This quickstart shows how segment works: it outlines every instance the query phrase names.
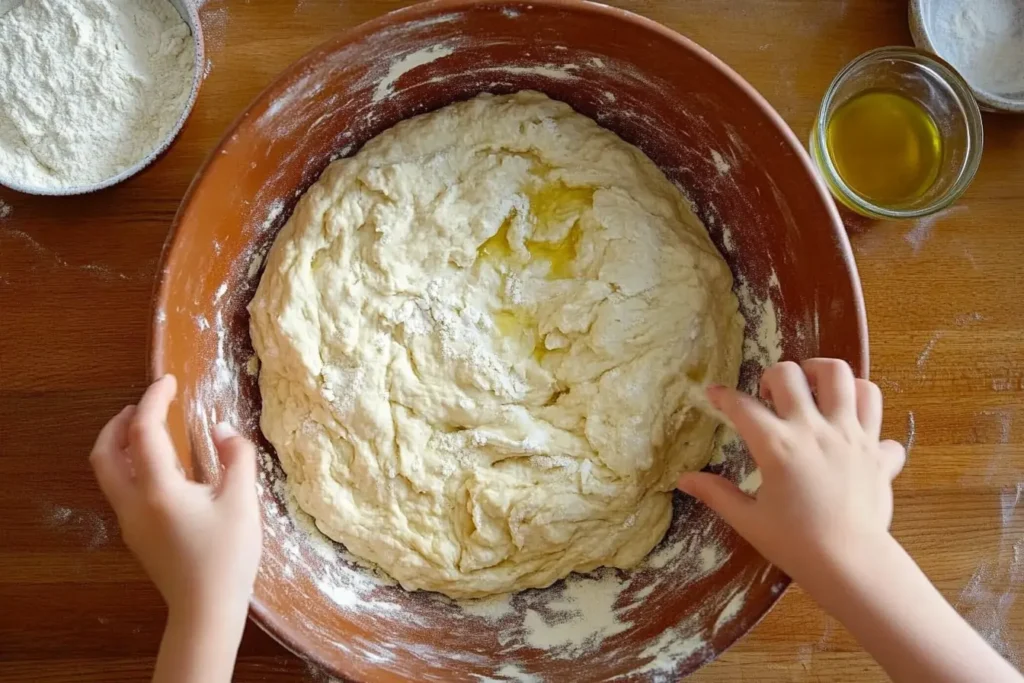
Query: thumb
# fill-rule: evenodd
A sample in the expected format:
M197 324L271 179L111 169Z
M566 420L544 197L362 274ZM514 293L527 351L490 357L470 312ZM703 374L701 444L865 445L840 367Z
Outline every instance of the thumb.
M227 423L220 423L213 428L213 436L219 458L224 470L217 493L218 497L230 498L238 496L255 496L256 470L256 458L255 449L251 442L238 434L236 430Z
M720 476L704 472L695 472L682 475L678 482L678 489L698 499L715 512L741 535L749 540L748 533L752 528L754 506L756 501L738 488L735 484Z

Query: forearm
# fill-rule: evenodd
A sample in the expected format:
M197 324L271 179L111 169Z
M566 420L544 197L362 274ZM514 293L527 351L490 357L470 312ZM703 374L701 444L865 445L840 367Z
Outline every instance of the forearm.
M896 683L915 683L922 681L941 683L965 683L984 680L988 683L1017 682L1024 679L963 620L930 582L912 559L891 536L886 535L870 545L807 579L804 586L820 604L842 622Z
M229 606L213 605L196 612L170 609L153 676L153 683L230 683L236 657L247 615L247 606Z

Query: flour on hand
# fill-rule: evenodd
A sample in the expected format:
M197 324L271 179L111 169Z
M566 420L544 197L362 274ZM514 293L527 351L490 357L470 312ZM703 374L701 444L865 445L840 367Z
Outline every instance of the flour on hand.
M744 328L728 267L680 193L642 152L572 109L537 92L484 96L400 123L370 142L354 157L333 162L298 204L267 257L267 267L250 307L252 339L260 360L263 431L275 447L298 503L324 533L383 569L408 589L436 590L453 597L476 597L548 585L574 571L633 567L660 541L672 518L671 496L679 473L705 466L719 425L690 402L695 386L714 383L736 386Z
M0 178L33 188L60 189L103 182L130 168L155 150L173 130L184 111L191 92L195 51L189 28L169 0L30 0L0 17L0 162Z

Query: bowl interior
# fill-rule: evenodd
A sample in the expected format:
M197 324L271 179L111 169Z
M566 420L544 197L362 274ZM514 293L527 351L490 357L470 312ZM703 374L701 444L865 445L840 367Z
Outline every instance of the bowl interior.
M351 562L341 547L317 536L307 519L291 510L274 452L258 431L260 404L246 313L266 251L298 199L332 159L355 153L364 142L401 120L486 91L501 93L533 88L570 104L645 151L689 197L737 276L748 321L749 360L744 364L743 379L749 387L764 363L778 356L798 358L821 354L848 359L862 376L867 368L866 329L859 282L839 217L805 154L783 122L751 88L707 52L654 23L613 8L561 0L496 4L454 0L412 7L361 26L305 56L263 93L228 132L195 180L179 212L164 262L153 331L153 372L177 374L184 393L168 422L186 468L204 480L220 476L208 429L225 418L260 444L265 550L252 607L257 620L288 647L340 676L357 681L475 681L481 678L591 681L680 676L711 659L757 623L789 582L706 509L678 496L670 534L639 569L628 572L606 570L506 599L460 605L438 595L407 592ZM751 472L748 459L738 448L713 468L739 480Z

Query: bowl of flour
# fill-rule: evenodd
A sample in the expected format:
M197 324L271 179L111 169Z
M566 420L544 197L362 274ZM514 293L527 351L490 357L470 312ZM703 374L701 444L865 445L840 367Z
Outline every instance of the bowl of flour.
M914 0L910 5L910 24L915 44L938 55L957 69L970 86L982 109L1010 113L1024 113L1024 5L1018 0L973 0L969 2L954 0Z
M183 0L0 0L0 155L0 184L15 190L39 195L71 195L96 191L122 182L144 169L169 147L185 122L196 99L203 75L204 53L202 32L195 6Z
M165 250L152 328L151 372L176 374L183 390L167 421L184 468L212 482L221 475L209 428L226 419L258 444L265 548L251 607L255 620L283 644L330 675L353 681L670 681L712 660L757 623L789 583L707 508L673 490L679 471L707 467L753 493L760 477L742 445L701 406L703 384L721 381L754 393L762 369L781 358L844 357L862 377L868 366L866 322L859 282L842 222L801 145L780 117L744 80L699 46L652 21L600 4L561 0L486 3L448 0L410 7L352 29L303 57L262 93L221 139L184 198Z

